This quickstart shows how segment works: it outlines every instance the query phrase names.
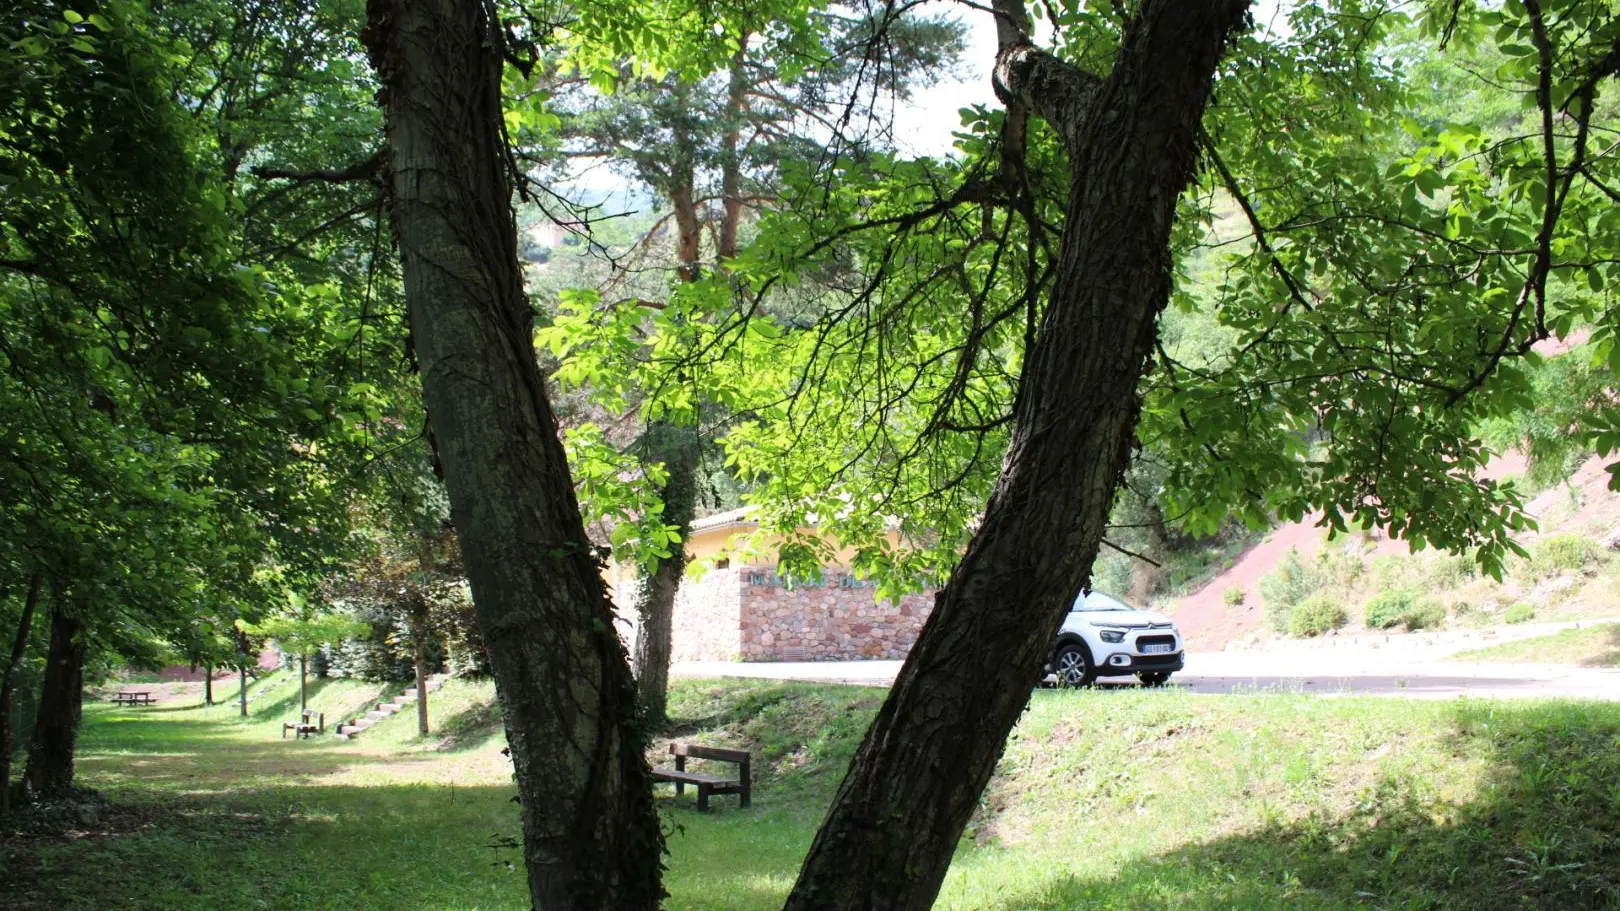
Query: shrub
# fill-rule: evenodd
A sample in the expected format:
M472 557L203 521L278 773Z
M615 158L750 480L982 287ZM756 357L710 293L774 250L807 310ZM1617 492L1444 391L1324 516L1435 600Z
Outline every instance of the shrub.
M1544 538L1537 543L1532 554L1531 567L1534 573L1539 576L1551 575L1559 572L1581 570L1595 555L1595 548L1592 541L1575 535L1555 535Z
M1446 607L1437 597L1422 597L1417 600L1403 620L1408 630L1434 629L1443 625L1447 615Z
M1443 624L1447 613L1444 604L1437 598L1419 595L1415 590L1408 588L1396 588L1381 592L1369 600L1364 607L1364 620L1366 627L1374 629L1389 629L1400 625L1410 630L1431 629Z
M1431 589L1451 589L1461 587L1477 574L1477 563L1467 555L1440 553L1427 559L1422 567L1424 580Z
M1388 629L1401 625L1414 606L1415 597L1411 590L1404 588L1392 588L1380 592L1365 603L1363 611L1365 625L1371 629Z
M1316 567L1306 563L1295 548L1290 548L1274 572L1263 577L1260 582L1259 587L1268 623L1275 631L1288 632L1291 628L1291 613L1293 608L1321 588L1322 580Z
M1414 584L1416 575L1414 561L1407 557L1396 555L1382 555L1374 557L1370 562L1369 571L1375 588L1384 591L1410 587Z
M1289 615L1289 631L1293 636L1308 637L1320 635L1343 626L1348 622L1348 616L1342 604L1334 597L1324 592L1318 592L1294 606Z
M1352 537L1335 547L1331 546L1325 549L1318 558L1317 567L1319 578L1323 584L1333 583L1342 588L1348 588L1358 583L1365 573L1367 568L1361 542L1358 538Z
M1223 602L1228 607L1234 607L1242 605L1247 595L1241 586L1233 585L1225 589L1223 593Z
M1522 623L1534 619L1535 612L1532 606L1525 602L1519 602L1512 605L1505 613L1504 618L1505 622L1512 624Z

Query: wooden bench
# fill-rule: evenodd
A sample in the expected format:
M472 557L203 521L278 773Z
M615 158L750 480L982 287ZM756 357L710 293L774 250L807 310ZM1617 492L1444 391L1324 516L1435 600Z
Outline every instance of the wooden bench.
M741 808L750 807L751 778L750 773L750 754L744 751L689 744L672 743L669 748L675 764L673 768L658 766L651 771L656 781L669 781L675 784L677 796L683 794L685 785L690 784L698 788L697 807L699 811L708 811L710 794L739 794ZM729 778L685 771L687 758L711 760L732 763L739 767L737 777Z
M150 692L142 691L121 691L111 695L111 700L114 704L123 705L155 705L155 699Z
M289 730L293 730L296 738L301 737L307 739L311 734L320 733L324 734L324 713L318 713L312 710L304 710L298 722L284 722L281 736L284 740Z

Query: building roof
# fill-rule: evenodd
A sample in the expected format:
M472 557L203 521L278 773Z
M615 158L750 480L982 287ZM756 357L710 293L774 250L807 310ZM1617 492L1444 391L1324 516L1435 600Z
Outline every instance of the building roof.
M745 525L757 526L757 522L752 517L756 511L756 506L746 506L740 508L719 513L695 520L690 525L690 529L694 532Z

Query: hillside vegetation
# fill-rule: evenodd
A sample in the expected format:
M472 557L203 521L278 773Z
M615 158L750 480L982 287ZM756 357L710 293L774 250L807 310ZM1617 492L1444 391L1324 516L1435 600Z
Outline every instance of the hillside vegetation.
M959 849L938 907L980 911L1087 909L1463 909L1612 907L1620 900L1620 755L1620 707L1591 703L1426 702L1268 694L1210 698L1169 691L1037 692ZM515 850L516 806L489 683L452 681L435 702L436 735L420 741L406 712L352 740L280 741L277 726L296 706L296 687L277 674L258 686L248 721L234 719L235 705L204 709L170 699L151 711L88 705L82 775L114 801L105 818L70 838L12 837L0 842L0 893L16 911L55 909L520 909L527 906ZM779 907L826 806L882 696L880 689L682 680L672 692L673 738L750 749L756 760L755 806L744 812L726 797L707 815L660 789L669 838L669 909L760 911ZM365 694L354 684L317 685L311 706L338 713Z

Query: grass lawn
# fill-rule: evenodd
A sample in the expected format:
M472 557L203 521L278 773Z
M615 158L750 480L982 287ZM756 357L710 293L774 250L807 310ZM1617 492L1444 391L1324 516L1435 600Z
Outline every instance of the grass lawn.
M1620 705L1327 699L1305 695L1194 696L1175 691L1037 692L959 849L939 907L993 911L1245 909L1465 909L1620 908ZM263 685L245 722L233 707L87 708L79 768L83 783L103 790L116 807L98 831L71 838L0 837L0 896L7 911L46 909L524 909L526 896L515 852L488 845L518 830L513 791L487 684L452 681L432 702L442 734L418 740L412 713L402 713L352 740L281 741L278 724L297 709L297 683L279 674ZM745 747L756 754L755 807L743 812L724 796L707 816L661 791L669 831L669 909L777 909L882 692L846 686L682 681L672 694L678 739ZM331 681L316 687L311 704L334 718L394 688Z
M1447 660L1553 663L1601 667L1620 666L1620 622L1575 629L1566 629L1550 635L1497 644L1456 654Z

